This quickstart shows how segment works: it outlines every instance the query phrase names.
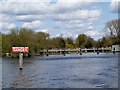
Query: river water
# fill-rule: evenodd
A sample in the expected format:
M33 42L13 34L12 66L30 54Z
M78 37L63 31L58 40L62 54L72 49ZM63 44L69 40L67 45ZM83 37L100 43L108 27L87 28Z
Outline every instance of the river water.
M0 56L0 90L2 89L2 58Z
M30 58L24 58L24 68L21 72L19 69L18 59L8 58L2 58L2 87L4 88L8 88L12 87L17 88L117 88L118 86L118 54L106 53L100 53L99 55L91 53L92 54L82 54L84 55L75 54L63 56L62 55L50 56L45 56L39 57L41 56Z

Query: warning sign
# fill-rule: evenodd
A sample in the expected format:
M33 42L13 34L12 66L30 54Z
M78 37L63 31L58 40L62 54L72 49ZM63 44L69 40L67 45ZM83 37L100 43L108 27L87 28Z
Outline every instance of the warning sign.
M29 50L29 47L12 47L12 52L27 52L28 54Z

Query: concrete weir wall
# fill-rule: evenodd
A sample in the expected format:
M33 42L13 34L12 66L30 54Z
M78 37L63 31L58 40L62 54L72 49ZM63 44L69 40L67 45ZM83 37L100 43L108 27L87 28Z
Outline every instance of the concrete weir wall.
M112 45L112 51L120 52L120 45Z

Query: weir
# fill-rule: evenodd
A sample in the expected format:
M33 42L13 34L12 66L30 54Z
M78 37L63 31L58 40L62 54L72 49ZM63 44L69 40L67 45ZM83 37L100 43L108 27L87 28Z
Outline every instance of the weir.
M100 52L98 53L112 52L111 49L112 48L97 48L99 49L95 48L88 49L84 48L86 49L82 49L76 48L78 49L56 49L44 50L40 51L42 50L39 51L42 52L45 54L45 52L48 57L50 53L51 54L64 54L62 55L73 53L80 53L78 54L82 55L82 53L88 53L91 52L96 53Z

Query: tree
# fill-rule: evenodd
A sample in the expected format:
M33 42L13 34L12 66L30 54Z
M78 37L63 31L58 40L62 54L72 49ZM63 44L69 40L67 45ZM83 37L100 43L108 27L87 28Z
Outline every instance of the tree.
M39 51L39 49L44 48L48 49L49 48L48 44L49 45L48 41L49 37L49 34L48 33L40 32L36 32L35 34L36 46L36 47Z
M11 48L12 46L10 38L10 35L6 35L2 34L2 50L3 54L6 53L11 52Z
M74 46L74 40L71 38L66 38L66 48L73 48Z
M94 42L93 38L88 37L87 40L86 45L85 43L85 48L92 48L94 46Z
M87 40L87 36L84 34L79 34L76 40L76 43L78 47L83 48L84 48Z
M118 41L115 42L118 44L120 44L120 19L115 19L117 20L112 20L107 22L106 25L106 27L104 28L108 28L110 32L111 37L113 38L117 38ZM114 44L114 43L113 42L113 44Z
M0 32L0 57L2 54L2 34Z
M19 30L14 28L10 30L10 34L8 34L9 36L10 41L11 45L10 49L11 48L14 46L18 46L19 44L19 39L18 41L19 36L18 38L19 32Z
M31 55L40 53L40 50L45 49L63 49L65 50L65 48L72 48L79 47L81 51L81 48L91 48L96 46L97 47L101 47L106 46L111 44L111 42L109 42L111 38L107 37L100 39L96 44L96 41L92 38L84 34L79 34L77 38L75 40L72 38L71 37L67 38L63 38L62 36L58 37L50 38L50 37L49 33L39 32L34 32L33 30L26 28L22 28L18 29L13 29L9 31L11 32L7 34L0 34L1 35L2 35L2 49L4 53L11 53L12 50L11 50L13 46L18 47L27 47L25 46L29 47L30 53ZM118 38L114 38L115 44L117 39ZM64 55L65 53L65 52L64 50Z
M103 48L110 47L111 46L113 42L111 42L111 37L109 36L105 36L107 37L103 37L97 41L96 46L96 48L100 48L105 47Z
M64 39L65 38L59 37L59 44L60 48L65 48L65 43L66 43Z
M96 48L101 48L102 46L101 39L99 39L96 43Z
M21 46L25 47L25 46L29 47L30 51L30 52L34 52L35 46L36 45L35 40L35 35L34 31L33 31L30 29L25 28L21 28L19 31L18 39L19 43L18 47L19 46Z

